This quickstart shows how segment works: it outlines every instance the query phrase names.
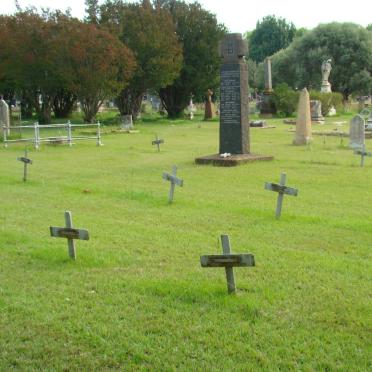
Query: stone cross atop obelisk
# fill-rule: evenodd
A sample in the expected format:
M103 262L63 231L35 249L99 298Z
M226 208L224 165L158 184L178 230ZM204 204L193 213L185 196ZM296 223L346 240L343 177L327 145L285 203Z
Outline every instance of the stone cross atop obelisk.
M220 87L220 95L221 99L220 108L220 143L219 154L227 153L234 154L246 154L250 153L249 130L248 85L248 70L245 62L244 57L247 52L247 43L243 39L241 34L228 34L220 44L220 55L223 59L223 63L220 73L221 80Z

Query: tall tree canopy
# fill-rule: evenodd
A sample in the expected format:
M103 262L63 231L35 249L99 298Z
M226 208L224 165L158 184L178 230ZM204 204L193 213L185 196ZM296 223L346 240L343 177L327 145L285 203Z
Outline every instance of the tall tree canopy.
M134 58L132 52L115 37L106 31L98 29L95 25L84 24L80 21L58 11L54 12L46 11L39 15L35 10L27 10L8 17L0 17L0 87L4 84L11 85L22 99L31 102L37 113L40 123L50 122L51 118L52 107L57 97L71 95L81 100L87 121L92 121L100 105L104 99L116 94L124 88L134 68Z
M272 55L276 52L287 47L292 41L296 34L296 29L293 23L289 22L282 18L277 18L273 15L270 15L263 18L262 21L258 21L255 30L246 34L249 41L249 58L258 63L263 61L267 57Z
M301 88L305 86L319 89L321 84L321 65L323 60L332 59L332 70L330 76L333 91L341 92L346 101L351 93L368 94L372 91L372 33L361 26L350 23L332 23L320 25L314 29L305 33L303 37L296 39L289 48L274 55L272 63L274 84L285 82L293 87Z
M136 70L129 84L120 94L116 100L121 114L132 114L134 118L138 115L144 93L149 89L157 90L171 83L178 77L183 58L181 45L176 34L174 24L169 12L159 7L152 6L150 2L145 0L137 4L128 4L119 0L111 1L107 0L100 8L100 25L106 27L112 32L118 34L123 43L133 51L137 62Z
M159 90L159 94L164 105L170 117L177 117L181 115L184 109L188 105L191 94L195 96L197 100L201 100L205 96L207 89L217 90L219 83L219 68L221 63L218 51L218 45L226 31L224 26L218 23L215 16L201 7L199 3L194 3L188 4L183 1L175 0L156 0L155 6L169 11L172 15L178 37L182 43L183 49L183 63L180 75L174 82L166 87Z
M118 94L127 85L135 70L135 59L132 51L122 44L118 38L106 31L98 28L92 24L87 24L79 23L69 35L70 59L74 80L73 90L80 99L85 116L85 121L92 122L99 108L105 99L110 98Z

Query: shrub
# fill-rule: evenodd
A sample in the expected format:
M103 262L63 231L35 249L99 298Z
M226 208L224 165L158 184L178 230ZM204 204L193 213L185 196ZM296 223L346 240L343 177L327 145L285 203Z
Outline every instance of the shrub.
M321 111L322 111L322 115L325 116L329 113L331 107L334 106L338 112L342 106L342 101L343 99L342 94L333 92L331 93L325 93L317 91L310 91L310 99L313 100L318 100L320 101L322 106Z
M285 83L281 83L276 86L274 90L274 94L273 97L274 101L277 111L277 115L282 117L291 116L293 115L297 108L299 96L297 92L292 89Z

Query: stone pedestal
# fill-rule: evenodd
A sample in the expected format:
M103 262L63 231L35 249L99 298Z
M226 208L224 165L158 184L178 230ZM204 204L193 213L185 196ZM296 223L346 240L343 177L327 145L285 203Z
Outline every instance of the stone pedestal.
M296 126L295 139L294 137L293 144L296 145L304 145L308 144L311 140L311 121L310 104L309 93L305 87L300 93Z
M332 92L331 88L331 84L327 81L323 81L321 87L321 92L324 93L330 93Z
M196 164L202 164L200 165L211 164L217 166L223 166L228 167L240 165L246 163L257 161L265 161L274 160L273 156L267 156L256 154L249 153L251 154L235 154L228 156L224 157L219 154L215 154L207 156L201 157L195 159Z
M276 114L276 109L273 98L273 92L268 91L263 93L263 100L260 105L260 117L263 118L269 118L273 117L274 114Z
M220 135L219 154L198 158L194 161L199 164L235 165L244 162L263 159L268 160L273 158L250 154L249 121L248 92L248 72L244 57L247 52L247 44L243 39L241 34L228 34L220 45L220 54L223 59L223 63L220 73L221 78L220 89ZM221 153L226 157L220 157Z

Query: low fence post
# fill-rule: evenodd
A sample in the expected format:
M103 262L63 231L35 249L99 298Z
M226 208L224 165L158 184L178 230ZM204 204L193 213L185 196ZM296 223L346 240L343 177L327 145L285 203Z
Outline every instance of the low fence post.
M97 146L102 146L101 139L100 123L98 120L97 125Z
M69 120L67 123L68 139L68 143L71 148L72 146L72 138L71 123Z
M7 142L7 129L5 125L3 125L3 136L4 146L6 149L8 145Z
M39 129L39 124L40 123L36 122L34 124L34 145L35 149L39 149L40 142Z

